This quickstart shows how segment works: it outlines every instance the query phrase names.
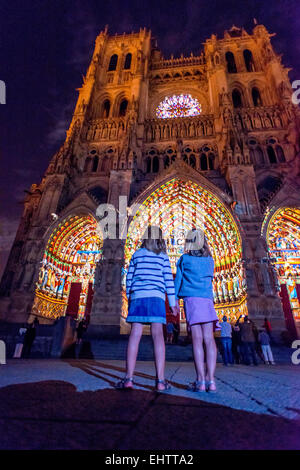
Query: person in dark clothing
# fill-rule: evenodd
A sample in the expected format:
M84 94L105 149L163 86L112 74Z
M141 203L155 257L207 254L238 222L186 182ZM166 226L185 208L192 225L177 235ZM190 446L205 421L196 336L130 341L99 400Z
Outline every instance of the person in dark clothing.
M232 353L236 364L240 364L242 361L241 341L241 336L239 327L235 326L233 326L232 331Z
M263 363L265 362L261 346L259 339L259 333L258 329L256 325L253 321L249 319L250 323L251 322L255 339L255 350L257 355Z
M245 363L249 366L251 362L250 359L250 355L254 365L258 365L256 353L256 348L255 343L256 345L255 337L253 329L253 325L247 316L243 323L239 323L242 316L240 316L237 322L241 332L241 339L243 347L244 353Z
M28 326L27 330L25 334L22 355L23 358L29 358L30 356L32 346L36 337L37 327L39 324L39 322L37 318L35 318L34 322L28 325Z
M81 344L82 342L83 335L86 331L87 330L87 326L85 320L81 320L78 325L77 330L76 328L77 334L77 344Z
M174 322L173 338L173 340L174 344L178 344L179 330L180 330L179 328L179 324L176 322L175 324Z

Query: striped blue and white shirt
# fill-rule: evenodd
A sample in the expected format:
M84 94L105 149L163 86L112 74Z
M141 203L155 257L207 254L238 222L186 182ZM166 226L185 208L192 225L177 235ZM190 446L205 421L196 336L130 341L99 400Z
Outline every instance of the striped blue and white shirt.
M134 253L131 259L126 280L126 290L127 298L133 300L133 299L151 297L157 297L165 300L165 293L167 293L169 304L171 307L175 306L175 290L173 276L168 256L164 253L156 254L150 251L145 248L141 248Z

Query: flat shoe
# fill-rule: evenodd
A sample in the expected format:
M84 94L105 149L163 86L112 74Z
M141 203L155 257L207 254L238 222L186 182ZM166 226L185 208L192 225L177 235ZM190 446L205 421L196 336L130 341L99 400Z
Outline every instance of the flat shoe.
M207 381L196 381L188 385L188 390L190 391L197 392L201 393L206 392L206 386L205 388L206 382ZM200 389L200 386L204 386L204 389Z
M164 393L169 392L172 388L170 384L167 380L158 380L157 378L156 383L156 389L155 387L156 392L160 393ZM162 384L166 387L163 390L159 389L158 388L158 384Z
M131 390L134 388L131 384L131 386L125 386L128 382L132 382L133 384L133 378L131 377L126 377L122 379L115 384L114 387L119 390Z
M210 387L211 385L215 385L215 382L213 381L208 381L207 384L207 391L210 393L215 393L218 391L216 390L211 390Z

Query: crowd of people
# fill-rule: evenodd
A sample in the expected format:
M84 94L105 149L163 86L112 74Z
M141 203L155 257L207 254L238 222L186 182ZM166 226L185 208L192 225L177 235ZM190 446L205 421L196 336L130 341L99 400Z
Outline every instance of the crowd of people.
M257 328L254 322L245 315L241 315L237 321L233 324L229 323L226 316L223 317L223 320L220 324L219 348L223 359L223 364L226 366L235 364L258 365L259 359L265 364L275 365L271 345L272 338L270 321L266 317L264 323L260 329Z
M33 322L26 324L22 325L19 329L18 334L16 338L16 343L13 358L19 359L23 358L26 359L30 358L31 354L32 347L36 338L38 330L39 322L38 318L35 318ZM76 341L76 345L82 345L83 341L84 334L86 333L88 326L88 322L84 319L82 319L77 322L75 337Z

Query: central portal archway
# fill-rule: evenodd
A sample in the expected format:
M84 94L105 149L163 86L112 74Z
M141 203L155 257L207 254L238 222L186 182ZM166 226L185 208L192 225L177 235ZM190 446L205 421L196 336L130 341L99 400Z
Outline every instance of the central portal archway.
M242 253L241 240L238 228L230 212L220 200L210 191L191 181L184 181L178 178L174 178L154 191L141 205L129 227L125 248L125 264L123 288L123 302L122 315L125 319L127 315L127 301L125 293L125 277L131 257L135 250L139 248L142 236L147 225L151 224L160 226L167 243L167 249L174 276L176 272L176 264L184 249L184 243L186 232L192 228L201 227L205 232L211 252L215 262L215 274L213 282L214 300L217 312L220 317L226 314L233 321L242 313L246 313L247 309L246 302L246 288L244 271L242 261ZM184 322L184 315L180 320Z

